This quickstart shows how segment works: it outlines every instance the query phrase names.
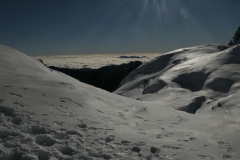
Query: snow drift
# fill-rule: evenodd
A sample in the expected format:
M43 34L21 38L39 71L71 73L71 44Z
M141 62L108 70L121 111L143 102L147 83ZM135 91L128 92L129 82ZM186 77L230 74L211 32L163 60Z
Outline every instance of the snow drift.
M35 159L45 160L52 159L80 159L84 160L105 159L119 159L123 160L144 159L173 159L178 160L207 159L239 159L239 123L239 94L238 90L239 76L239 45L231 48L223 46L203 46L177 50L166 54L148 63L141 66L125 79L122 86L117 93L142 100L140 101L113 94L80 82L64 74L49 69L39 62L16 50L0 45L0 160L20 159L24 160ZM188 111L195 107L193 111L209 114L189 114L182 111ZM212 106L219 108L212 110Z

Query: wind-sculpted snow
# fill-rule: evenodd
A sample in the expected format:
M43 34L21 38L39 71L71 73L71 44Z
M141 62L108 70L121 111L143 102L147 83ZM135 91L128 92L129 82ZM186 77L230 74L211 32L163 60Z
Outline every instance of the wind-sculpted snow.
M139 79L148 81L138 87L138 90L134 90L136 96L143 99L153 97L154 101L139 101L113 94L80 82L64 74L49 69L36 60L32 59L20 52L4 46L0 46L0 160L52 160L56 159L67 160L93 160L103 159L126 160L151 160L162 159L171 160L218 159L239 160L239 154L239 118L236 119L238 108L234 105L239 103L239 97L237 93L238 79L237 64L233 64L237 68L228 74L228 70L233 68L224 61L218 61L218 57L224 57L227 51L212 54L206 53L191 55L187 53L197 48L190 49L184 54L176 54L183 51L171 52L172 56L163 59L170 59L166 64L158 65L161 70L156 82L148 77L156 77L158 73L156 68L149 69L134 78L135 70L128 79L133 82L126 82L125 86L132 84ZM193 93L189 89L180 87L181 85L176 82L168 83L184 71L192 71L188 69L193 69L194 74L198 70L205 73L213 72L217 75L221 75L222 79L209 75L201 90ZM214 110L205 106L207 112L217 112L217 110L226 110L218 115L188 114L180 110L187 110L192 107L198 111L195 104L201 107L201 103L208 103L215 106ZM205 69L208 67L209 62L219 64L210 70L203 70L200 66L192 65L200 60L190 60L194 57L203 58L203 55L209 55L208 61L203 61ZM217 50L211 46L203 46L198 49ZM224 82L227 90L222 89L218 84ZM165 72L171 70L172 76L168 76ZM158 96L160 100L156 101L153 95ZM147 63L139 69L147 68ZM172 109L176 105L178 110ZM212 95L211 99L206 96ZM210 59L217 59L215 62ZM151 63L151 67L156 66Z
M225 114L226 111L237 115L240 113L240 109L236 103L234 107L233 101L238 101L238 99L233 99L233 95L239 95L240 70L240 45L236 45L231 47L216 45L205 45L194 47L181 49L164 54L162 56L142 65L131 73L122 81L122 85L115 93L128 97L144 101L156 101L170 107L190 113ZM222 100L227 98L227 100L222 107L216 107ZM201 100L197 101L196 97L201 97ZM164 83L164 85L159 85L159 81ZM229 115L230 118L233 115Z

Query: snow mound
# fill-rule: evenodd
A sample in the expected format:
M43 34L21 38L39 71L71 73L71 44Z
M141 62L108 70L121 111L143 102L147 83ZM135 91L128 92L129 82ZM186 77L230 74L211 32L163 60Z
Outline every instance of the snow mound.
M144 101L151 101L160 102L175 109L191 113L208 113L212 114L215 113L234 112L238 115L240 112L238 105L240 101L235 97L240 94L239 89L240 77L239 73L240 65L240 45L235 45L231 47L219 45L203 45L194 47L180 49L164 54L149 62L142 65L132 72L122 81L121 86L115 93L128 97ZM221 107L216 107L218 103L223 103L224 100L224 105Z
M133 89L137 98L140 94L144 98L153 97L153 102L138 101L104 91L78 81L66 75L47 68L38 61L33 59L18 51L4 46L0 46L0 160L53 160L57 159L66 160L91 160L106 159L127 160L142 159L146 160L157 159L175 160L180 159L188 160L197 159L230 159L237 160L239 156L239 140L235 137L239 136L239 129L240 119L233 115L234 121L227 115L238 114L237 106L239 97L236 93L238 80L238 63L231 64L231 56L225 61L218 61L229 52L236 52L240 49L236 46L234 51L219 51L218 46L204 46L190 49L186 51L179 50L168 54L158 59L168 59L166 63L156 65L160 68L154 68L156 60L141 66L138 70L144 71L137 76L137 70L130 76L126 78L124 87ZM219 77L209 75L203 87L206 96L202 96L202 90L195 92L180 87L181 83L179 79L175 82L169 83L171 79L176 78L181 71L192 73L191 68L194 73L216 73ZM237 112L227 113L223 116L196 115L188 114L182 111L197 112L210 94L216 97L222 96L222 99L212 99L210 103L214 104L219 108L235 108ZM198 58L193 61L191 57L203 58L209 62L215 62L223 65L220 71L218 71L220 65L216 65L212 70L202 70L201 65L192 65L199 62ZM200 54L187 54L192 50L199 50ZM174 103L178 103L178 110L170 108ZM158 97L162 97L162 101L155 101L155 92ZM202 53L202 50L211 51L212 54ZM164 72L171 72L171 76L163 75ZM225 87L221 88L218 83L224 83ZM186 101L182 102L183 99L175 97L185 97ZM159 79L151 80L155 76L159 76ZM192 101L187 103L190 96ZM208 68L206 61L204 67ZM228 74L229 68L233 70ZM143 80L148 80L142 85ZM204 58L208 54L208 59ZM235 69L230 65L235 65ZM226 78L234 81L228 81Z

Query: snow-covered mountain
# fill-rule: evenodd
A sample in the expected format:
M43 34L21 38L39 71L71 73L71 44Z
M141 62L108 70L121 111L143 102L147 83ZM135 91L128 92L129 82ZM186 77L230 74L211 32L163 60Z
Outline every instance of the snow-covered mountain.
M164 104L166 106L190 113L217 114L223 115L235 121L238 120L238 116L240 113L240 108L238 105L240 102L239 98L240 92L240 45L236 45L232 47L217 45L205 45L201 46L186 48L173 51L165 54L149 62L142 65L131 73L123 80L122 85L115 93L143 101L150 101Z
M110 93L80 82L62 73L51 70L39 62L16 50L0 45L0 160L20 159L24 160L35 159L45 160L52 159L80 159L84 160L103 159L114 159L129 160L140 159L153 160L158 159L177 160L214 159L218 160L225 159L238 160L240 156L239 143L239 98L238 86L239 82L239 57L240 46L231 47L212 45L207 45L182 49L165 54L141 66L130 74L124 81L122 87L115 92L130 98ZM207 114L190 114L179 110L190 111L192 107L196 111L196 105L201 107L198 112ZM130 99L137 98L142 101Z

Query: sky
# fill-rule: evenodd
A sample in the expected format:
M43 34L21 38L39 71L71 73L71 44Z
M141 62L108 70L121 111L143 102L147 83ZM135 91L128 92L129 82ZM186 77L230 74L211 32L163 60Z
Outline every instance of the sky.
M238 0L2 0L0 3L0 44L15 48L31 56L48 55L79 54L112 53L145 53L166 52L180 48L212 43L217 44L223 44L227 45L237 29L240 25L240 1Z

